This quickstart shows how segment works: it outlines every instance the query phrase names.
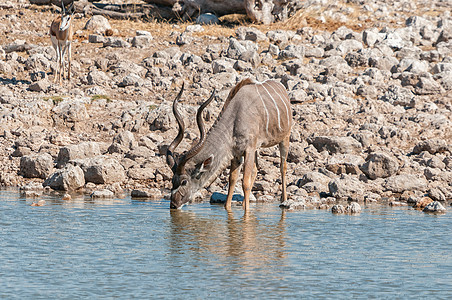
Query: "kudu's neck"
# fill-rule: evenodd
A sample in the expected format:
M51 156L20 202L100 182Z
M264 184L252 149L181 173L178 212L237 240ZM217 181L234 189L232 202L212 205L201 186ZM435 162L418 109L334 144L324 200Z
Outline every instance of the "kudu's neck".
M200 183L201 184L200 188L210 185L215 179L226 167L230 165L231 160L233 157L233 149L232 124L227 124L227 120L222 120L219 122L215 123L207 135L205 144L201 151L193 158L194 163L198 164L204 161L213 155L213 159L209 171L204 173L201 178Z

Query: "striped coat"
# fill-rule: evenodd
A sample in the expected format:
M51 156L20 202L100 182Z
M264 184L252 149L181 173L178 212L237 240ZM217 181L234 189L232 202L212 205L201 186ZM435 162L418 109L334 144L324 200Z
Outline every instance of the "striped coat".
M237 177L237 170L244 157L243 186L245 199L243 203L244 209L248 209L250 191L257 173L257 148L279 145L281 158L282 192L281 200L287 200L285 183L286 161L289 145L289 139L292 122L292 112L289 99L284 86L277 81L269 80L261 83L246 79L238 84L231 90L220 114L217 120L208 133L198 152L188 160L184 162L184 169L180 174L174 173L171 205L176 208L186 203L193 194L201 188L209 185L227 166L231 168L229 188L226 207L230 209L233 190Z

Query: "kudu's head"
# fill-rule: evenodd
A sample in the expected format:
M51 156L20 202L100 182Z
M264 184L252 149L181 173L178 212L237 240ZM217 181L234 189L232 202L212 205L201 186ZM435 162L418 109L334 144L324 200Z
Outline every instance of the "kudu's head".
M61 2L62 7L61 16L61 21L59 30L62 31L64 31L68 29L71 23L73 14L74 14L74 3L72 2L69 4L67 8L65 6L63 0Z
M189 150L180 156L174 154L174 150L179 145L183 138L185 127L183 120L178 110L177 106L184 89L184 83L179 93L173 103L173 112L179 127L179 131L176 137L169 146L166 155L167 163L172 170L173 174L171 194L171 208L180 208L191 199L191 198L202 186L201 177L204 172L208 171L211 165L213 158L212 156L198 163L190 163L192 158L198 154L202 149L206 140L205 130L202 115L204 109L212 100L215 93L215 89L209 99L200 106L197 112L197 123L200 134L199 141Z

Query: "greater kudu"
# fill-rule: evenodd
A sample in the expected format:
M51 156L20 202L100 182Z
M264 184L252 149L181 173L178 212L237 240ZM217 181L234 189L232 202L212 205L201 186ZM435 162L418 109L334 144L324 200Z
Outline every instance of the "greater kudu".
M212 101L215 91L212 93L211 97L200 106L197 113L197 123L200 133L199 142L179 158L174 155L174 150L182 141L185 129L184 122L178 111L177 105L185 87L183 85L173 104L173 112L179 126L179 131L177 136L168 148L166 156L168 164L173 172L171 196L171 208L179 208L189 201L194 193L210 184L226 167L230 166L228 193L225 208L230 209L235 185L237 180L242 157L244 157L243 186L244 197L243 208L247 211L249 207L250 192L257 174L257 149L261 147L268 147L279 145L281 165L282 189L281 201L287 200L285 175L287 167L286 161L289 147L289 139L292 122L292 113L288 96L284 86L277 81L271 80L260 83L247 78L236 85L230 92L219 116L206 136L201 112Z
M62 80L64 76L64 61L66 50L68 53L68 80L70 80L71 70L71 58L72 60L71 46L73 35L72 19L74 12L74 4L72 1L66 8L62 0L61 3L62 6L61 15L54 19L50 27L50 31L49 32L51 39L52 44L57 56L57 64L55 74L54 82L59 81L59 84L62 85Z

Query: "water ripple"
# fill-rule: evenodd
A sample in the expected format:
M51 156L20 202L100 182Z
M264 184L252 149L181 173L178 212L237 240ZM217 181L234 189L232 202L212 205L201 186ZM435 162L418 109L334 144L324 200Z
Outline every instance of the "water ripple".
M450 298L452 294L452 259L450 253L452 246L452 219L449 214L432 216L406 208L393 208L382 206L369 206L358 216L333 215L328 211L316 211L283 212L277 205L256 205L247 218L238 207L228 214L221 206L199 204L185 207L184 210L170 211L168 201L135 201L128 198L97 202L82 197L72 202L62 202L60 198L45 195L46 205L41 207L30 207L31 202L14 191L0 191L0 260L0 298L17 299L81 298L85 299L136 298L169 298L174 299L197 298L266 298Z

